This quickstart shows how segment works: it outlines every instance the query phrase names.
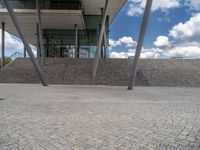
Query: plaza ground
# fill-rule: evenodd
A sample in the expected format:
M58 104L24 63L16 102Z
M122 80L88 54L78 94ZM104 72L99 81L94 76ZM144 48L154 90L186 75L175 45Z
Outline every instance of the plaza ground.
M125 90L128 87L92 86L81 86L51 85L48 87L43 87L38 84L0 84L0 150L27 150L31 149L36 150L52 150L56 149L63 150L133 150L137 149L146 150L166 150L170 149L179 150L200 150L200 88L168 87L137 87L132 91Z

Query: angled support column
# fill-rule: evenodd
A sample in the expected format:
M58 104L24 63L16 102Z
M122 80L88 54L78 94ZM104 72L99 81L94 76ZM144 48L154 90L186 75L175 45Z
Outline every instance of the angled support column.
M38 27L39 42L40 44L39 43L40 48L39 46L41 52L42 60L42 64L45 64L45 55L44 48L43 35L41 22L41 18L40 5L40 1L38 0L36 0L37 13Z
M3 21L1 25L2 25L2 31L1 44L1 68L4 68L4 64L5 52L5 24Z
M101 51L101 48L103 36L104 33L106 20L107 16L108 6L109 0L106 0L104 11L103 19L102 20L100 33L96 52L95 60L93 68L92 77L95 77L96 75L96 74L98 67L99 59Z
M78 57L79 54L77 53L78 45L78 27L76 23L75 26L75 58L79 58Z
M134 60L133 67L131 70L130 80L129 81L128 90L132 90L135 83L136 76L138 64L139 62L141 52L144 40L144 38L148 22L149 15L150 13L153 0L147 0L146 4L143 18L141 27L140 32L139 38L137 44Z
M19 36L21 39L29 55L39 77L43 85L43 86L47 86L47 84L45 80L41 69L37 60L36 60L34 55L30 46L26 40L27 39L23 36L25 35L23 34L18 22L17 18L16 17L13 9L11 5L9 0L3 0L10 16L13 23L16 28L17 32L18 32Z
M107 47L108 45L107 40L107 36L106 29L104 29L103 37L104 39L104 56L103 56L106 60L107 53L106 55L107 51ZM101 8L101 12L103 17L104 11L103 10L105 9Z
M107 44L108 46L107 41L107 35L105 30L104 33L104 57L106 60L107 56Z

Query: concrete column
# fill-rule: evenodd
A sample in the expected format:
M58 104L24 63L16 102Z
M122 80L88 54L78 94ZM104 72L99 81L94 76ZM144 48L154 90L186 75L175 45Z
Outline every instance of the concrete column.
M128 90L132 90L135 83L136 76L138 64L139 62L141 52L144 40L144 38L148 22L148 20L151 9L153 1L154 0L147 0L145 9L143 18L141 27L140 32L139 38L137 44L134 60L133 65L133 69L132 67L131 72L128 88Z
M16 17L13 9L9 0L3 0L10 16L13 23L19 35L19 36L21 39L30 57L33 64L40 79L43 85L43 86L47 86L47 84L44 77L41 69L37 60L36 60L31 48L25 37L23 33Z
M38 26L39 42L40 40L39 44L40 43L39 47L41 52L42 59L42 63L45 64L45 55L44 48L43 35L41 22L41 18L40 5L40 1L38 0L36 0L37 13L38 25Z
M5 24L6 23L2 22L2 31L1 44L1 68L4 68L4 64L5 50Z
M109 0L106 0L104 11L103 19L102 20L100 33L97 47L95 60L93 68L92 77L95 77L96 75L96 74L98 67L99 59L101 51L101 48L103 36L105 28L106 19L107 15L108 7Z
M78 50L77 52L78 46L78 27L76 23L75 25L75 58L78 58Z

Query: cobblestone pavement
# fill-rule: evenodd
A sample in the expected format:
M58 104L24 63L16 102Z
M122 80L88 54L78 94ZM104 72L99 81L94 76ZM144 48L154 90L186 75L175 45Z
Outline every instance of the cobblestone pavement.
M134 91L127 91L125 87L88 86L55 86L43 87L40 85L0 84L0 150L52 150L56 149L63 150L149 150L200 150L200 88L175 88L153 87L136 87Z

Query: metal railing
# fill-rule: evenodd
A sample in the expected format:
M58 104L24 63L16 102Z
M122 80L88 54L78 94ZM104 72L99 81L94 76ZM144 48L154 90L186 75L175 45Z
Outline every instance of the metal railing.
M12 60L13 61L18 58L23 58L23 53L17 52L16 52L11 55L10 56L10 57Z

